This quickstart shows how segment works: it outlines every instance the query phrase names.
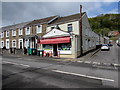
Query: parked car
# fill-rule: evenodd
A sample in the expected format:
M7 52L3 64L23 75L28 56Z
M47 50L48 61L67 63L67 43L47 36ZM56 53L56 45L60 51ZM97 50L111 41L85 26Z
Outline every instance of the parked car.
M108 46L113 46L113 44L109 43Z
M110 50L110 46L109 48L108 44L103 44L101 47L101 51L107 51L105 50L109 51Z

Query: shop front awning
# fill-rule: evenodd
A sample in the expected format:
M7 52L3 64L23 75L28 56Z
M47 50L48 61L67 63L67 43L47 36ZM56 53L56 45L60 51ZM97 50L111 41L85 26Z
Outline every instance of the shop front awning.
M70 37L62 37L58 38L46 39L40 40L40 44L52 44L65 43L70 43L71 39L70 41Z

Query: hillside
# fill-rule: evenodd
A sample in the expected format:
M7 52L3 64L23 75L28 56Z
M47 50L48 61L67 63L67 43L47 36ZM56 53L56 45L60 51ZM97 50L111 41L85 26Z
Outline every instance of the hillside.
M108 32L111 31L119 31L120 33L120 14L107 14L103 15L103 14L96 17L92 18L89 18L90 25L93 31L94 31L99 34L106 35L104 36L108 36Z

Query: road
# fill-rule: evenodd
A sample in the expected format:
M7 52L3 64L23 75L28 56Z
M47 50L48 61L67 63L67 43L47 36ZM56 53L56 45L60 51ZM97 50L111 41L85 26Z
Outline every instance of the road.
M29 60L32 58L17 57L7 56L2 58L2 62L0 65L2 65L2 72L3 70L2 76L2 80L3 80L2 84L3 88L44 88L85 88L115 88L119 86L120 86L118 82L118 73L120 73L116 70L111 70L96 68L90 65L87 66L85 65L78 64L71 62L54 61L54 62L50 60L51 61L39 60L40 61L34 60ZM105 52L99 52L93 57L93 61L96 58L100 60L109 60L108 62L114 58L117 59L116 56L116 51L118 47L117 46L113 46L112 48L111 46L111 51ZM112 55L116 57L114 57L110 56ZM108 59L106 58L111 57ZM101 55L101 59L100 57Z
M100 62L105 63L113 63L120 64L120 62L118 60L118 55L120 58L120 55L117 54L120 54L120 47L119 47L115 44L114 43L112 47L110 47L110 51L101 51L101 50L94 55L90 58L89 57L91 56L87 55L89 56L84 56L85 61L98 62L99 62L102 63Z

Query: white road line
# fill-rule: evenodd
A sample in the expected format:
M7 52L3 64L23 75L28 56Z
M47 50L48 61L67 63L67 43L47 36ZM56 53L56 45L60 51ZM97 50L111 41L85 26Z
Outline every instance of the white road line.
M31 67L28 65L22 64L18 64L13 62L3 61L4 63L8 63L16 65L22 65L20 66Z
M29 65L19 64L26 67L31 67Z
M90 61L85 61L84 63L90 64L92 62Z
M110 79L103 78L91 76L89 76L81 74L74 73L68 72L57 70L52 70L52 71L60 73L68 74L73 75L84 77L94 79L102 80L114 82L114 80Z
M7 63L8 63L16 65L17 65L19 64L11 62L5 61L2 62Z

